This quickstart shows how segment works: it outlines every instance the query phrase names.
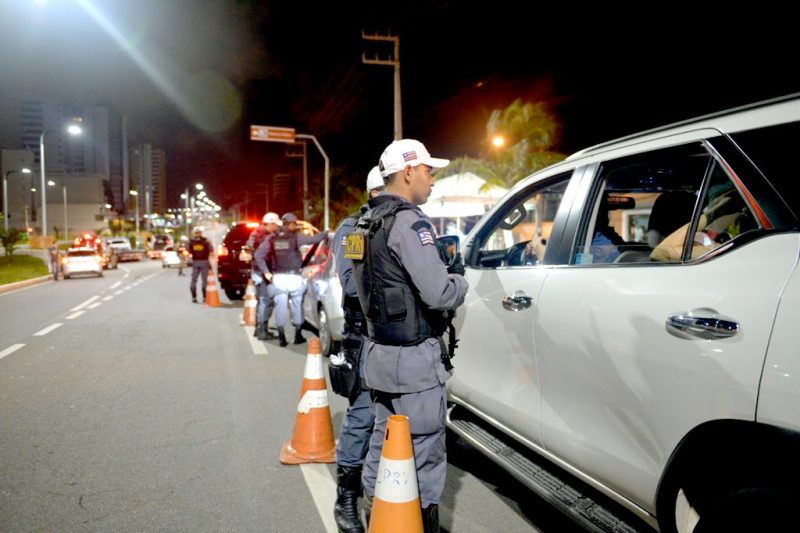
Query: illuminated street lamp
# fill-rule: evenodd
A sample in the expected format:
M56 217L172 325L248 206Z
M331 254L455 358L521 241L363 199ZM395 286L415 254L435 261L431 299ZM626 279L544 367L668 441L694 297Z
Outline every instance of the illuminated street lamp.
M40 162L41 184L41 199L42 203L41 210L42 234L45 238L47 235L46 199L45 168L45 147L44 142L45 136L56 130L46 130L41 133L40 138ZM78 135L82 133L82 130L79 125L75 124L68 125L67 132L71 135Z
M500 134L496 134L492 137L491 141L493 146L497 148L502 148L505 144L506 140L504 136Z
M30 174L31 170L27 168L22 168L5 172L3 179L3 206L4 228L5 231L8 232L8 221L9 217L8 210L8 198L7 181L9 176L13 173L19 172L25 174Z
M67 192L66 185L62 183L63 195L64 220L64 238L68 239L68 229L67 206ZM56 186L56 184L53 180L49 180L47 183L48 186Z
M139 224L139 215L138 194L138 190L130 190L128 195L134 196L136 199L135 223L135 228L137 239L138 244Z

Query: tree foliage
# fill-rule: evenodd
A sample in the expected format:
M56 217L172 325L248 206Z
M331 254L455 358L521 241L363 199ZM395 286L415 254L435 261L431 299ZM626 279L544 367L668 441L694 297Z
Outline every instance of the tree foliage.
M443 177L464 172L472 172L486 180L485 188L496 186L507 188L532 173L562 160L567 156L555 150L559 142L562 128L560 120L545 102L525 102L518 98L504 109L497 109L492 112L486 124L487 145L478 158L465 156L455 159L439 174ZM502 146L496 147L490 142L498 135L505 141Z

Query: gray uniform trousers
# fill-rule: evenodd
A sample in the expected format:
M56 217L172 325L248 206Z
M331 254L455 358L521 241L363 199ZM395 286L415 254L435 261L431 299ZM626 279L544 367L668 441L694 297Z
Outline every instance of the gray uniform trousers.
M275 283L275 277L270 285L274 294L275 317L275 323L276 327L285 327L288 316L288 303L291 298L292 310L292 323L297 327L301 327L304 322L304 318L302 304L306 286L305 281L295 290L290 291L285 288L280 286L280 283ZM277 274L281 276L288 276L291 274ZM292 275L298 278L302 278L298 275Z
M192 267L192 272L190 288L192 293L195 294L197 278L201 275L202 287L203 292L205 292L207 287L207 281L209 268L209 264L208 260L194 260Z
M274 291L272 288L272 284L262 281L256 285L257 305L256 318L258 324L269 321L275 307L274 300Z
M340 436L336 446L336 462L338 466L349 467L360 467L365 461L375 419L370 390L362 389L347 409L343 419ZM369 340L365 336L363 345L359 368L360 377L363 383L364 377L365 352Z
M412 441L414 450L420 499L422 508L439 503L444 489L447 463L445 442L446 394L444 385L439 385L430 389L412 393L395 393L391 394L376 392L375 411L375 423L366 460L363 468L362 479L366 493L373 496L388 417L393 414L401 414L409 417Z

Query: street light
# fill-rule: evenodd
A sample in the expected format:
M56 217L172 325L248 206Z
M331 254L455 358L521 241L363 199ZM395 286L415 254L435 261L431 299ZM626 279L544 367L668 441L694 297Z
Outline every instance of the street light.
M68 229L67 206L67 194L66 185L62 183L63 191L64 220L64 237L68 240ZM56 182L50 179L47 183L48 186L56 186Z
M9 217L8 210L8 198L7 181L9 176L13 173L17 172L25 174L30 174L31 170L27 168L22 168L5 172L3 179L3 206L4 228L5 231L8 232L8 221Z
M44 142L45 136L56 130L45 130L40 135L40 162L41 184L41 199L42 203L41 210L42 234L45 238L47 235L46 200L45 169L45 147ZM82 133L82 129L76 124L72 124L68 126L67 131L70 135L78 135Z
M505 141L506 141L504 136L500 134L496 134L492 137L491 141L494 147L499 148L505 145Z
M138 191L134 190L130 190L129 195L136 197L135 223L137 242L138 244L139 224L139 214L138 195Z

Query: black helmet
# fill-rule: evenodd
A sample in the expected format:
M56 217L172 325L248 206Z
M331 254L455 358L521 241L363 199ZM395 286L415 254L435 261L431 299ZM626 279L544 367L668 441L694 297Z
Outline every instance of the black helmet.
M296 222L298 221L297 216L290 212L286 212L288 213L283 214L281 218L281 220L285 223Z

